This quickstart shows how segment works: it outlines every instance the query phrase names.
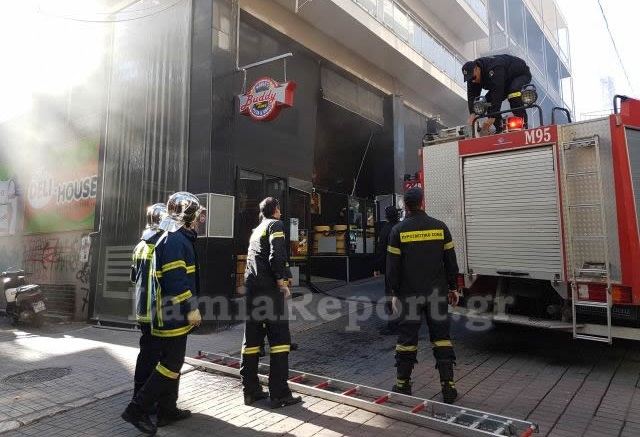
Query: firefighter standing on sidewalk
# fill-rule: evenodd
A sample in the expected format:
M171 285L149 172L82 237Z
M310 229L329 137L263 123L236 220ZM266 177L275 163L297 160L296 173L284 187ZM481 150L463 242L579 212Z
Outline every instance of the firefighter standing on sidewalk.
M473 112L473 106L475 99L481 95L482 89L487 89L486 99L491 105L487 113L499 112L503 101L508 98L511 108L521 108L523 105L521 89L531 83L532 77L529 67L523 59L510 55L505 54L479 58L465 63L462 68L463 77L467 85L468 106L470 115L467 123L472 124L476 116ZM482 125L482 132L487 132L491 125L495 124L496 134L502 130L502 120L500 116L495 118L487 118ZM522 118L527 126L527 113L525 109L517 109L512 111L517 116Z
M160 351L160 359L151 375L122 414L122 418L146 434L156 434L157 426L150 421L149 414L157 402L158 408L158 427L192 416L190 411L177 408L180 371L184 362L188 333L195 327L200 325L202 319L198 307L199 279L196 253L194 245L197 236L192 227L203 209L195 195L185 192L179 192L170 196L167 203L168 216L161 222L160 227L164 232L156 243L155 251L151 261L151 273L156 279L153 284L151 308L152 323L151 328L152 335L157 338Z
M399 221L399 210L393 205L385 208L385 216L387 221L380 231L379 238L376 246L375 261L375 267L374 276L378 276L385 273L385 312L389 318L386 325L380 330L380 334L385 335L393 335L397 333L397 321L394 317L391 302L392 295L386 270L386 259L388 243L391 230Z
M151 335L151 301L150 284L153 279L150 275L150 265L158 238L162 235L159 225L166 215L167 211L166 204L158 203L147 208L146 215L147 224L139 242L133 253L133 263L131 273L131 280L135 285L135 296L136 318L142 334L139 343L140 349L137 359L134 376L134 399L140 389L151 375L160 358L160 352L157 338Z
M396 310L400 315L399 334L396 349L397 380L392 391L411 395L411 375L417 356L418 333L421 325L421 315L425 315L433 348L433 352L440 375L443 398L446 403L452 403L458 395L453 380L453 366L456 358L450 338L450 321L448 313L448 304L457 305L459 298L456 282L458 270L454 246L449 230L444 223L427 215L421 207L424 192L417 187L406 191L404 198L406 213L405 219L393 228L389 240L387 262L387 273L394 295Z
M245 274L246 296L246 317L240 373L244 390L244 403L248 406L261 399L271 398L271 408L277 408L301 402L301 398L292 396L288 383L288 356L291 349L291 339L288 321L287 299L291 296L287 283L287 257L284 228L281 218L279 200L268 196L259 205L261 222L253 231L250 239ZM263 343L266 334L270 347L269 395L262 390L258 377L258 371L260 347Z

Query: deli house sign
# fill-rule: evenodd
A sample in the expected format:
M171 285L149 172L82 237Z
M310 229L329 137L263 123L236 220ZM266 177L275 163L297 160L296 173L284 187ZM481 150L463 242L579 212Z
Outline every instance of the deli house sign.
M290 81L283 83L279 83L268 77L264 77L255 81L247 91L247 92L238 96L239 100L239 110L241 114L246 115L257 121L269 121L275 119L279 114L281 109L293 106L294 93L296 86L296 82Z

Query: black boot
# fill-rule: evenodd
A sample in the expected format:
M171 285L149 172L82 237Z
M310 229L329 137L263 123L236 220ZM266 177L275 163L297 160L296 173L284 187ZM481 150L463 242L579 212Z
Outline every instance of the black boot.
M163 427L172 424L172 423L190 418L192 414L190 410L185 410L177 408L173 411L169 412L163 412L159 411L158 414L157 427Z
M290 393L288 396L281 398L271 398L271 408L274 409L292 405L302 402L302 398L298 396L294 396Z
M457 391L455 387L453 369L454 362L451 360L438 360L436 366L439 370L443 399L444 402L450 404L454 402L457 398Z
M406 379L397 379L396 384L393 386L392 391L398 393L406 395L412 395L412 389L411 382L410 378Z
M132 403L130 403L120 417L125 421L130 423L143 433L149 435L155 435L157 431L157 427L153 424L147 413L146 413L138 406Z
M261 400L266 399L269 397L269 393L265 391L260 388L256 391L249 393L245 393L244 396L244 404L248 406L251 405L257 401Z

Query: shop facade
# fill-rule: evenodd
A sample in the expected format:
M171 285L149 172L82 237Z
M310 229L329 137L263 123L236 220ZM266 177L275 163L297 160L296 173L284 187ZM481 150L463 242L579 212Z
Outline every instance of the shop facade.
M205 309L206 317L227 324L226 310L241 298L249 235L258 222L258 202L271 195L281 200L295 282L322 291L372 276L377 229L381 226L376 196L391 199L402 190L403 174L418 171L417 152L427 128L426 117L403 103L403 99L378 88L317 53L246 10L235 0L185 0L178 9L151 28L156 36L139 47L121 48L118 59L112 58L108 116L101 163L103 196L97 204L100 219L92 245L92 283L91 318L97 321L131 323L132 289L126 278L126 259L143 225L144 206L166 199L171 192L184 189L201 195L209 209L209 226L217 226L225 231L205 231L197 242L201 268L201 295L215 302ZM239 95L248 93L252 85L265 77L279 84L293 81L292 102L270 121L259 121L242 111ZM155 100L151 116L145 115L144 129L128 130L119 108L148 108L149 93L161 96ZM160 74L146 76L142 93L127 73L132 61L140 64L137 71L156 71ZM151 126L163 125L165 132L154 142L148 142ZM127 138L132 134L145 146L141 149L132 146ZM159 56L136 61L142 52L155 51ZM259 63L243 72L242 66Z
M207 317L214 320L228 303L236 301L242 290L242 275L250 231L258 224L258 202L268 195L281 199L294 281L322 291L371 276L380 213L402 191L404 175L418 172L418 150L427 128L428 105L404 88L393 88L394 78L328 36L310 28L282 1L184 0L150 13L141 8L139 18L103 24L104 55L90 88L99 90L99 98L90 99L92 119L85 136L70 139L68 149L84 161L65 160L66 173L57 177L58 184L80 182L80 198L58 202L52 213L60 215L60 220L52 220L50 215L35 216L25 205L31 181L17 176L20 167L0 168L0 237L3 242L0 259L31 267L41 284L47 284L53 296L68 296L73 316L101 322L133 323L133 290L129 278L130 254L145 224L144 211L147 205L166 200L171 193L184 189L200 195L210 209L197 245L201 267L201 294L215 303L206 309ZM242 110L240 95L246 95L254 83L266 78L277 86L291 82L289 103L283 105L277 117L261 122ZM84 113L80 105L66 123L75 128ZM42 145L42 150L62 150L57 140ZM40 227L32 233L24 232L28 222Z

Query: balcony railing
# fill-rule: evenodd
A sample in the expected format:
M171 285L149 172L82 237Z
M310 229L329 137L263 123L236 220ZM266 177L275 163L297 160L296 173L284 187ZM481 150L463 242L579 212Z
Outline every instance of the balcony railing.
M352 0L377 21L389 29L398 37L403 40L420 55L460 86L465 87L461 71L463 61L436 38L414 17L394 0ZM482 4L481 0L467 0L470 4L476 1Z
M485 25L488 25L488 12L486 4L483 0L465 0L465 1L477 15Z

